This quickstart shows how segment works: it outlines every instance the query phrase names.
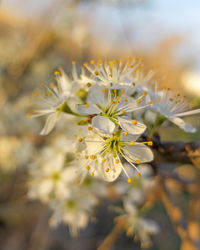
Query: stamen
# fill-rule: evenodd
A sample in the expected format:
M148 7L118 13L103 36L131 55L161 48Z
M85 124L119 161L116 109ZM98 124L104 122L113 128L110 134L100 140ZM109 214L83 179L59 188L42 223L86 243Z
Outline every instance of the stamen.
M31 114L29 112L27 115L27 118L31 118Z
M149 93L146 91L144 91L143 94L145 96Z
M92 178L94 176L94 172L91 172L90 176L91 174Z
M87 102L85 105L85 108L89 108L89 104Z
M148 101L147 104L150 104L148 105L152 104L152 101Z
M102 163L105 163L106 161L105 157L103 160L102 158Z
M134 141L130 141L129 144L130 145L132 146L136 143Z
M138 177L141 177L141 173L139 172L137 172Z
M88 159L90 157L87 155L85 155L85 159Z
M127 135L128 137L128 132L127 131L124 133L126 137Z
M73 60L72 63L74 65L77 63Z
M96 71L93 73L97 76L100 74L98 73L100 72Z
M38 97L38 93L36 91L34 94L34 97Z
M109 90L106 88L104 88L103 91L105 93Z
M81 138L79 138L78 141L81 142L84 140Z
M127 111L123 110L121 111L124 116L126 113L126 112Z
M29 103L30 105L31 101L30 99L29 99L27 99L27 103Z
M55 71L54 74L56 76L60 75L60 72L59 71Z
M96 62L93 60L91 60L90 63L93 64Z
M135 86L136 85L135 82L132 82L132 86Z
M105 170L106 172L110 172L108 171L111 169L107 168Z
M116 164L120 164L118 163L120 162L118 158L115 162Z

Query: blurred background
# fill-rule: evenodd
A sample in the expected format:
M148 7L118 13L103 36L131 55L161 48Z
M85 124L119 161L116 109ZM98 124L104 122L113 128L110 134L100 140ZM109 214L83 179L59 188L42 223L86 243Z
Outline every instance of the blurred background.
M1 184L0 193L0 250L36 250L95 249L113 227L113 215L108 211L106 202L97 210L97 218L100 222L91 225L82 233L78 239L71 239L65 225L55 229L48 228L49 209L38 202L28 201L26 196L28 179L27 166L37 158L37 153L45 146L54 134L46 138L38 136L44 122L44 119L26 119L30 108L27 100L43 82L48 83L53 81L53 71L59 67L70 73L72 60L76 61L79 67L83 62L93 59L113 59L130 56L143 57L146 71L157 66L163 79L160 84L186 96L194 107L200 107L200 14L200 1L196 0L161 0L42 0L0 0L0 180ZM160 234L153 240L154 244L151 249L174 250L179 249L180 239L174 232L171 224L161 204L157 204L150 216L159 222L161 229ZM199 141L200 133L189 135L172 126L168 128L168 132L159 131L163 140ZM114 249L140 249L139 244L134 243L124 235L117 243ZM200 118L188 118L194 126L200 127ZM102 219L106 219L106 223L102 224Z

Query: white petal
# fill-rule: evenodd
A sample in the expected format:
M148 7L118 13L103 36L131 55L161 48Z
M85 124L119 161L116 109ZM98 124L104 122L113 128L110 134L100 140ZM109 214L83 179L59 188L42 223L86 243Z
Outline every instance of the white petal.
M100 175L105 181L112 182L117 179L120 174L122 170L122 164L119 158L114 159L113 155L108 155L111 157L106 157L105 159L107 160L103 163L98 165L100 166L99 167L98 171ZM119 160L119 163L116 163L116 160ZM109 169L108 173L107 171L106 173L106 169Z
M108 105L108 93L104 93L103 90L103 88L97 85L95 85L90 88L91 91L88 96L88 102L91 103L98 104L104 106Z
M136 163L136 160L140 160L141 163L149 162L153 160L153 154L150 148L141 143L136 143L132 146L127 145L123 150L124 155L126 156L126 160L133 163Z
M46 122L44 127L40 133L40 135L46 135L51 132L55 125L58 118L58 114L56 113L52 113L54 114L49 115L47 119L46 118Z
M105 142L98 134L94 134L94 132L91 136L87 136L85 140L86 148L88 154L91 155L95 155L101 152L104 146Z
M198 130L197 129L186 123L180 118L176 117L172 117L174 118L169 118L169 120L185 131L187 132L194 133Z
M141 134L146 130L146 126L143 123L137 122L137 124L132 124L132 121L131 120L126 118L127 119L119 117L118 119L120 127L125 131L126 131L131 134Z
M97 115L99 116L95 116L92 120L92 126L98 129L107 134L109 134L113 133L115 129L115 124L108 118L103 116Z
M85 105L81 105L80 104L76 105L76 106L78 113L79 113L83 115L99 114L101 111L95 104L89 104L88 108L85 107Z
M187 111L174 115L177 117L190 116L188 115L200 114L200 109L197 109L193 110Z

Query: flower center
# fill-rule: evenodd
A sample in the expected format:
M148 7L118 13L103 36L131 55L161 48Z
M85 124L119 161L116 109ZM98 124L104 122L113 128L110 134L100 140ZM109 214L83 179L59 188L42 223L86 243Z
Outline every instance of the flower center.
M108 139L106 139L106 150L110 150L109 151L114 153L115 154L119 152L120 152L120 150L122 147L122 143L119 138L118 136L114 136Z

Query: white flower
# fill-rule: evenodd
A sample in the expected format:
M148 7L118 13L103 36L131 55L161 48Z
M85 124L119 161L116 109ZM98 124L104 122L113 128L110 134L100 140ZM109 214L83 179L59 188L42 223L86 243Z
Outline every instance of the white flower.
M46 96L44 97L39 97L39 96L37 92L33 95L36 101L39 106L39 109L34 110L34 115L28 114L28 117L37 117L46 115L48 116L44 127L40 133L42 135L46 135L50 132L51 132L60 116L62 112L70 112L70 108L66 102L70 97L74 96L74 92L77 90L75 85L73 85L67 76L63 71L58 72L57 70L55 73L57 84L57 85L52 84L51 82L50 86L44 85L46 89Z
M94 60L92 60L90 65L86 63L84 65L87 69L91 75L90 76L91 79L104 86L113 89L117 89L127 87L131 88L130 87L142 85L151 79L152 75L153 74L147 74L145 77L144 75L141 69L142 69L143 65L141 59L133 58L134 59L128 58L127 62L123 62L123 60L115 60L107 62L103 62L99 59L96 64Z
M74 183L77 177L76 170L76 165L74 165L74 156L72 152L66 147L66 144L70 145L72 151L73 147L71 142L66 140L65 144L62 138L55 141L55 147L49 147L44 149L39 159L30 169L30 176L31 176L29 188L29 197L33 199L39 199L44 202L49 202L52 198L66 196L70 191L70 187L71 183Z
M86 143L86 149L82 153L85 159L80 163L83 175L83 179L87 174L87 172L90 172L91 176L95 176L100 177L109 182L111 182L118 178L122 170L123 170L126 175L128 179L128 183L132 181L124 167L121 161L123 159L127 161L138 171L138 175L140 175L138 168L137 169L136 164L139 165L140 163L149 162L153 160L153 154L149 147L148 147L143 143L136 142L140 135L129 135L127 136L124 132L120 131L116 133L110 134L102 134L97 130L93 129L88 136L81 140ZM152 145L152 142L147 142L148 145Z
M95 84L91 89L91 91L88 96L87 104L83 105L78 105L77 108L79 113L83 115L92 115L92 126L99 129L105 133L113 133L116 127L116 126L120 126L126 133L135 134L141 134L145 131L146 127L144 124L134 119L133 121L131 118L131 113L137 110L144 109L146 105L140 106L140 97L136 101L132 98L128 98L125 94L124 90L120 90L114 89L115 90L110 90L106 88L103 88Z
M151 244L151 240L150 236L158 233L159 229L158 224L154 221L150 219L144 218L141 216L140 212L132 203L125 201L124 203L124 207L125 213L119 216L118 218L125 220L126 224L126 232L128 236L134 236L135 239L139 239L141 243L141 247L146 248L144 247L149 247Z
M159 93L159 97L155 97L152 101L152 105L151 106L152 110L159 113L165 117L185 131L188 132L196 132L196 128L195 128L188 124L183 121L184 120L179 117L189 116L190 115L198 114L200 113L200 109L197 109L188 111L188 105L180 95L173 95L172 91L166 90L168 91L160 91Z
M83 187L81 187L81 188L77 186L71 185L70 191L70 195L66 196L64 195L61 200L56 200L50 204L52 209L54 210L53 216L51 217L50 221L50 225L55 226L62 222L66 223L69 227L70 232L73 237L78 236L79 229L82 229L86 227L91 217L92 208L96 205L97 201L97 200L88 190Z

